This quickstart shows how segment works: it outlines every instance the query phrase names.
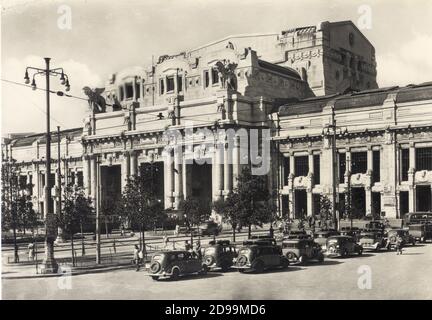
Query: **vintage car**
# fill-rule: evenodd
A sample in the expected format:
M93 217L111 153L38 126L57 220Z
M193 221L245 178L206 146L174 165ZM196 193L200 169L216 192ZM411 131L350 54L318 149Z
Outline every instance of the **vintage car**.
M361 230L357 227L342 227L340 230L340 235L351 236L356 240L357 243L360 238L360 236Z
M408 229L392 229L387 232L388 249L390 250L395 248L397 243L397 236L401 237L402 239L402 245L405 245L410 244L414 246L416 242L415 238L411 235L410 234Z
M267 235L252 235L250 239L251 240L260 240L267 241L271 242L274 245L278 244L277 243L276 239Z
M202 254L202 258L203 264L207 266L209 270L220 269L224 272L228 271L234 263L234 259L237 255L235 247L231 245L229 240L220 240L216 241L210 241L209 246L201 249Z
M362 255L363 250L362 246L356 243L353 237L347 236L337 235L335 236L330 236L327 240L326 249L325 254L329 257L347 257L354 254Z
M289 260L282 254L282 250L280 246L274 245L271 241L259 240L251 240L247 241L244 241L243 246L239 249L237 258L233 267L239 270L239 272L252 271L260 273L267 269L275 268L279 267L286 268L289 266Z
M321 248L319 244L315 243L313 239L309 238L310 239L284 239L282 243L282 250L283 254L287 257L290 262L296 262L305 263L310 260L316 260L319 262L324 262L324 255Z
M192 228L192 230L193 234L199 236L197 235L204 236L208 235L216 236L220 234L222 230L222 226L219 224L213 221L207 221L202 223L197 227Z
M285 234L283 238L286 239L304 239L311 238L311 234L310 236L306 231L300 230L291 230L286 234Z
M326 249L327 239L332 236L339 235L339 233L337 230L331 229L323 229L314 233L314 241L320 245L323 250L325 250Z
M153 280L157 280L161 278L170 278L173 280L177 280L181 276L191 274L206 274L208 270L207 266L202 264L201 259L196 255L190 252L186 251L174 250L176 251L166 251L156 252L152 257L148 270L148 274Z
M432 239L432 226L431 222L426 224L422 223L420 224L411 224L408 226L409 230L409 233L416 241L425 242L429 239Z
M359 240L357 241L356 242L363 247L364 250L372 250L377 251L381 249L382 248L386 248L387 250L387 239L382 231L378 230L374 229L376 230L365 230L361 232L360 233Z

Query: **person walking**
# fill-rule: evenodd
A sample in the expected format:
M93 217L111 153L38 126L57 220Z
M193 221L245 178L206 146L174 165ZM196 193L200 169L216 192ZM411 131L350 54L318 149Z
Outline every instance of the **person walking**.
M113 246L112 244L113 247L113 251L115 255L116 253L116 242L114 238L113 241Z
M169 237L168 237L165 235L164 234L163 241L164 245L164 249L167 249L169 244Z
M399 235L397 235L396 242L396 254L399 255L399 254L402 255L403 241L402 237Z
M134 246L134 251L133 256L134 262L136 265L136 271L139 271L140 267L140 263L139 252L140 254L139 246L137 245Z
M34 259L35 254L34 245L35 244L31 243L28 246L28 256L29 260L33 261Z
M184 246L186 251L190 251L192 247L190 246L192 245L190 245L188 240L185 240L185 245Z

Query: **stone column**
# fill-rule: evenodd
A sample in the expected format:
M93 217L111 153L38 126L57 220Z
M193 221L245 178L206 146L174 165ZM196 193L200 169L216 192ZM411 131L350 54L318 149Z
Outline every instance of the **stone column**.
M416 210L416 186L414 185L410 185L409 188L409 212L415 212Z
M88 197L91 193L91 181L90 183L91 178L90 159L91 158L87 155L85 155L81 158L83 158L83 185L85 193Z
M129 152L125 151L124 153L123 151L123 160L121 164L121 188L122 192L123 192L126 186L128 178L129 178L130 174L130 163Z
M181 145L179 145L175 147L174 152L174 208L178 210L180 202L183 198L183 193L182 186L183 188L182 179L182 160L183 154Z
M373 168L373 152L371 146L368 146L367 153L367 179L368 177L367 185L363 186L365 187L365 199L366 215L371 214L372 212L372 193L373 179L372 181L373 174L373 170L376 168Z
M238 184L237 180L241 172L240 161L240 144L239 137L235 137L234 140L234 146L232 152L232 184L233 188L236 188Z
M132 150L131 152L130 150L130 175L133 176L138 175L138 173L137 156L136 151Z
M183 156L182 165L182 169L183 177L182 175L183 189L183 195L186 200L187 195L188 196L192 196L191 195L192 170L191 166L192 164L190 159L187 159L187 157L190 153L189 152L188 147L185 147L185 152ZM192 151L192 155L193 157L193 153Z
M165 209L169 209L173 208L173 177L174 179L173 172L173 156L171 148L167 148L164 155L165 155L164 164L164 177L165 185L164 183L165 205Z
M313 214L313 197L312 190L314 186L314 173L313 158L313 154L312 150L309 150L308 155L308 168L309 174L308 174L310 178L309 185L306 191L307 191L307 216L312 216Z
M410 143L409 150L409 162L408 181L410 185L409 188L409 211L412 212L416 211L416 195L415 174L416 170L415 151L415 145L414 143Z
M228 143L226 143L224 147L224 164L223 162L224 168L224 195L226 196L232 189L232 154L233 156L232 146Z
M291 171L288 177L288 181L289 197L289 205L288 203L289 209L289 214L290 218L294 219L295 217L295 198L294 179L294 175Z
M220 199L222 193L223 185L223 176L222 159L224 150L223 149L223 145L217 144L216 144L214 148L214 152L212 161L213 177L212 179L213 183L212 182L213 200L215 201L219 199Z
M90 168L91 175L90 173L91 179L91 185L90 189L91 191L91 195L94 201L96 199L97 191L97 159L96 155L92 155L90 158L90 164L91 170Z

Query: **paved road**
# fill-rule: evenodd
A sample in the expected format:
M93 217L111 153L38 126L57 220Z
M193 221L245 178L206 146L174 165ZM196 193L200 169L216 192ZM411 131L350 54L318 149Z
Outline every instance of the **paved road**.
M68 287L65 278L11 279L3 279L2 288L3 299L175 299L432 299L432 287L428 284L432 283L432 243L404 249L404 254L399 256L392 252L366 253L362 256L343 259L328 259L322 265L312 264L305 266L290 266L288 270L270 271L263 274L241 274L235 271L223 274L215 272L204 276L191 276L175 282L163 280L156 282L147 277L144 271L136 272L131 269L94 274L80 275L71 277L71 289L60 289L59 285ZM372 289L359 289L358 282L360 276L358 272L359 268L370 268Z

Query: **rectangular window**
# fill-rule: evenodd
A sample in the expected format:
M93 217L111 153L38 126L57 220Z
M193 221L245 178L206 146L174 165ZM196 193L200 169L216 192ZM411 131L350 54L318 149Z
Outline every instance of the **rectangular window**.
M283 170L284 174L283 181L283 185L288 185L288 179L290 172L290 158L288 157L283 157Z
M25 189L27 185L27 176L22 175L20 176L19 177L19 188L21 189Z
M366 173L367 171L367 152L354 152L351 154L352 164L351 170L352 174L362 173Z
M159 83L160 93L161 95L164 94L164 79L160 79Z
M136 97L134 98L136 99L140 98L140 85L137 81L135 84Z
M295 175L298 176L307 176L309 171L309 169L308 156L299 156L294 158L295 160Z
M212 69L212 84L218 83L219 81L219 75L217 70L216 69Z
M381 216L381 196L380 192L372 192L372 215L377 218Z
M373 182L379 182L380 180L380 151L378 150L374 151L373 152Z
M126 83L125 86L126 95L126 99L132 99L133 97L133 87L132 83Z
M402 149L401 152L401 177L402 181L408 181L409 162L409 149Z
M121 85L119 92L120 90L120 101L123 101L124 99L124 90L122 86Z
M416 170L425 170L432 171L432 147L427 147L429 148L418 148L415 150L416 166Z
M172 76L166 78L167 84L167 92L173 92L175 87L174 82L174 77Z
M207 70L205 71L204 72L204 83L206 89L209 85L209 71Z
M79 187L83 187L83 172L77 172L77 183Z
M409 212L409 192L407 191L401 191L400 194L400 209L401 217L402 217L407 213ZM405 150L404 148L403 150ZM408 150L407 148L406 150Z
M178 92L184 91L183 90L182 86L183 86L182 80L182 76L178 76L177 78L178 88Z
M316 184L320 184L320 155L313 155L313 159L314 173L314 183Z
M344 183L346 167L346 154L344 153L340 153L339 156L339 183Z

